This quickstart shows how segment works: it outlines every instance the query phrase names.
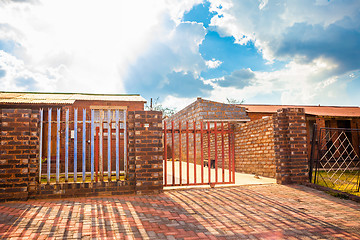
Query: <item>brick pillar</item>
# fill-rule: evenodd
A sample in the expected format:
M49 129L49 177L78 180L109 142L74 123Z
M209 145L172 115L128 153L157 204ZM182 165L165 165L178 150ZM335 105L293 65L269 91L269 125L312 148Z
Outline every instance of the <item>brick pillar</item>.
M129 142L129 174L128 176L129 180L135 182L135 187L136 193L142 194L145 193L158 193L162 192L163 186L163 154L162 131L162 113L158 111L129 111L128 116Z
M306 126L304 109L298 108L286 108L278 110L274 117L275 156L277 169L276 170L276 175L277 183L284 184L295 183L299 183L308 181L308 162L307 157L306 134Z
M0 162L0 200L21 199L27 199L29 191L35 191L38 178L38 170L37 166L38 152L38 144L39 140L38 133L38 111L29 109L1 109L0 119L1 118L0 132L1 136L0 153L1 157Z

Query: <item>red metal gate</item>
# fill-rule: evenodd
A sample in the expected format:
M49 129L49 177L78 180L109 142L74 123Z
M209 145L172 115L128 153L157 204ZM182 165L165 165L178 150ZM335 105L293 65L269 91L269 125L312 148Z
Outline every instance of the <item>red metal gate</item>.
M181 121L176 123L173 120L169 129L164 121L164 186L178 186L197 185L220 184L228 184L235 183L234 148L233 133L229 122L190 122L186 121L183 125Z

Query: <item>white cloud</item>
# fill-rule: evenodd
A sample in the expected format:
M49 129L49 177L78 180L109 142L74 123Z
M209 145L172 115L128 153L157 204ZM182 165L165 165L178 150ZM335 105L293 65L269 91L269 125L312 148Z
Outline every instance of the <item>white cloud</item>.
M29 91L35 89L42 91L55 91L57 85L61 84L62 74L65 70L63 65L56 68L39 69L30 68L21 60L1 50L0 51L0 68L3 72L4 76L0 78L1 90L10 91Z
M166 95L188 96L192 96L198 92L200 93L202 88L207 88L199 77L201 72L206 69L205 61L199 52L199 47L206 35L206 31L202 24L193 22L183 22L177 25L173 20L168 19L168 23L164 29L165 34L160 34L159 39L155 39L151 44L151 48L144 52L139 59L132 64L128 71L128 75L125 78L125 86L127 90L134 91L141 91L144 96L148 98L152 97L155 98L159 97L163 100Z
M261 10L268 4L268 0L261 0L260 4L259 5L259 9Z
M213 69L219 67L222 63L222 62L218 60L212 59L213 60L209 60L205 62L206 66L211 69Z
M0 3L0 24L8 26L7 31L0 27L0 38L16 42L19 47L16 52L11 53L22 62L26 69L35 73L45 72L49 69L66 69L66 71L58 71L61 81L56 87L56 91L111 93L125 92L122 80L126 76L128 67L136 61L154 42L158 42L167 37L167 26L169 13L171 19L177 19L200 0L174 1L165 0L151 1L144 0L114 1L109 1L105 3L100 1L86 0L73 1L69 0L60 1L50 0L31 3L5 1ZM9 83L7 90L20 90L13 84ZM53 86L53 79L49 78L46 85Z
M210 26L217 30L223 36L233 36L237 44L245 44L252 40L264 59L272 63L278 60L289 62L286 66L274 71L254 71L255 76L249 85L241 85L241 90L230 86L224 87L216 86L210 97L222 101L228 97L239 99L245 98L246 102L296 104L342 104L351 103L350 97L346 95L347 82L344 80L351 72L360 69L354 64L359 61L358 53L359 45L359 35L358 30L360 26L359 1L349 1L345 3L341 1L325 1L319 0L315 2L311 0L302 1L264 0L255 1L251 0L238 1L234 0L211 0L211 10L219 13L212 18Z
M251 71L255 75L249 85L245 85L240 89L231 86L227 87L222 87L213 80L214 88L209 98L219 101L223 101L227 98L241 99L245 99L246 103L289 104L316 104L320 103L325 105L328 104L345 104L350 102L349 97L346 96L346 84L340 82L338 77L331 77L330 72L337 66L323 59L315 59L312 63L306 64L302 64L292 61L280 70L269 72Z
M275 55L274 51L278 43L282 41L282 35L288 31L288 28L292 27L295 23L300 23L312 25L318 25L325 28L329 25L347 18L350 23L344 23L348 29L358 29L360 24L357 19L359 14L358 10L360 6L360 1L349 1L345 3L342 1L332 1L328 4L324 4L324 0L315 2L313 0L297 1L287 1L281 0L265 1L261 1L259 6L259 1L247 0L238 1L232 0L226 0L222 1L216 0L209 0L212 3L211 10L218 12L218 15L212 18L210 25L216 27L219 32L224 36L233 36L238 44L245 44L249 41L254 41L255 44L262 53L265 59L271 61L279 57Z

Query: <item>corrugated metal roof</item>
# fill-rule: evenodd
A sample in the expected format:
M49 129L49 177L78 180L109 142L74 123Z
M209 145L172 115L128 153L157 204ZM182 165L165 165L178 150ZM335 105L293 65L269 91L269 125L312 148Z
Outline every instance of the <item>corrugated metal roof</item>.
M73 104L76 100L95 101L93 100L102 101L134 101L147 102L144 98L137 94L102 94L94 94L72 93L30 93L22 92L24 93L16 92L0 92L0 104L8 103L9 104Z
M313 115L318 116L323 116L346 117L360 117L360 108L355 106L354 107L344 106L313 106L291 105L251 105L241 104L241 106L245 107L247 112L252 113L275 113L278 109L285 108L304 108L305 114Z

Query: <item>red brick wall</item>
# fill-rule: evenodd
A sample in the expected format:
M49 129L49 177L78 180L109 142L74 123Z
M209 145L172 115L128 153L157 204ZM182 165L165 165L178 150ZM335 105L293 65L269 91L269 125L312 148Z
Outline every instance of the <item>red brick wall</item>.
M38 176L38 137L38 119L39 115L38 110L24 109L0 109L0 117L1 121L0 128L1 137L0 152L0 200L21 199L27 199L29 191L33 191L36 189Z
M128 148L129 153L128 170L128 175L125 181L116 182L76 183L44 184L38 184L39 132L39 121L40 117L39 110L25 109L0 109L0 133L1 138L0 151L1 155L0 162L0 200L23 199L30 197L42 198L55 197L95 196L104 192L108 194L141 193L157 193L162 192L162 187L163 171L162 166L163 162L162 131L162 112L136 111L128 111L128 127L129 141Z
M163 189L163 151L162 136L163 138L162 129L162 113L158 111L130 111L128 114L129 142L129 181L135 179L136 183L136 192L140 194L145 193L160 193Z
M246 108L231 104L227 104L211 101L200 98L198 98L195 102L189 105L177 113L170 117L165 120L168 124L169 127L172 120L176 123L180 121L184 122L189 120L189 122L203 120L234 120L249 119L246 113L245 109Z
M261 119L264 117L267 117L275 115L272 113L259 113L249 112L247 113L251 121L253 121Z
M242 125L237 124L235 128L235 171L259 175L261 176L274 178L276 175L276 166L274 146L274 122L273 117L268 117L268 118L256 120Z

